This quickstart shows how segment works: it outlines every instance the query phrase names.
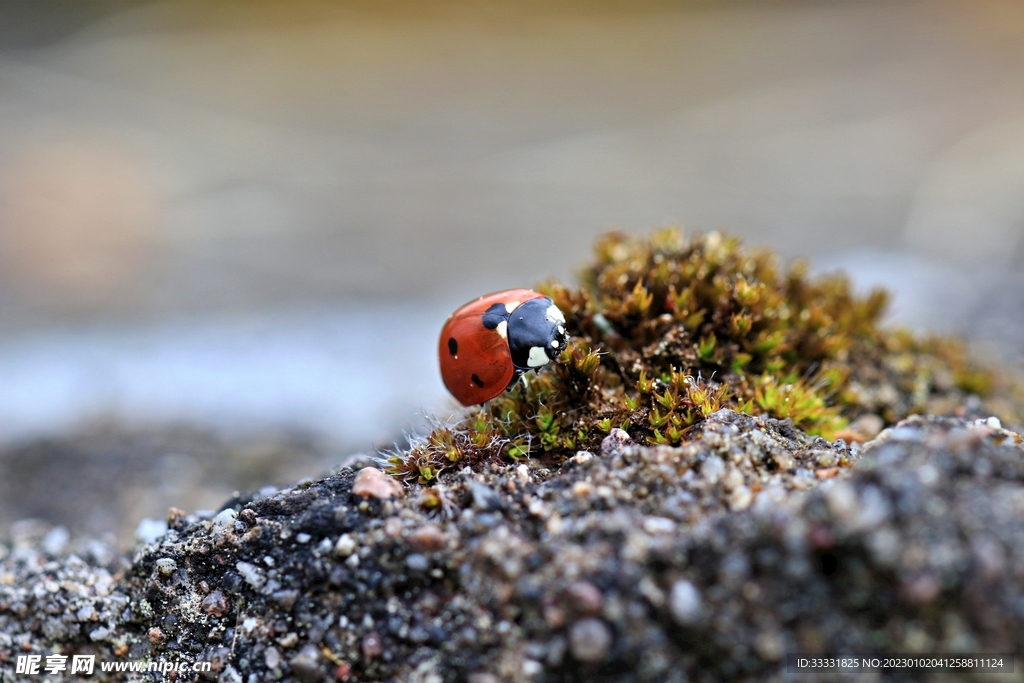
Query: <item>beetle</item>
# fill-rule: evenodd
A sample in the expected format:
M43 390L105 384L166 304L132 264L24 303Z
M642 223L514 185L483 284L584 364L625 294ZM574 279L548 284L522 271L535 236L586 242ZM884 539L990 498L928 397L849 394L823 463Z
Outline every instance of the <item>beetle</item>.
M483 403L512 388L525 372L538 368L557 358L568 341L564 315L548 296L529 289L509 289L482 296L458 308L445 322L439 338L438 351L442 378L447 388L459 402L466 406Z

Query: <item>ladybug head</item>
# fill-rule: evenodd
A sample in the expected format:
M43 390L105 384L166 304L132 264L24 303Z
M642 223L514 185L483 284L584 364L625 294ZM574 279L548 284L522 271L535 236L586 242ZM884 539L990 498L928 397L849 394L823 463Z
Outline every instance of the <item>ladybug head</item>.
M568 341L568 333L566 329L564 316L558 307L547 296L529 300L514 309L508 319L507 337L513 363L518 369L527 370L536 368L558 358Z

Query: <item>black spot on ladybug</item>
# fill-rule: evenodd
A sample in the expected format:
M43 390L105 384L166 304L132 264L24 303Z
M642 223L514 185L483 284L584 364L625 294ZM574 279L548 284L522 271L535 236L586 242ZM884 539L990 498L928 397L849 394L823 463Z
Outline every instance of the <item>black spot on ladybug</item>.
M457 341L454 337L450 337L447 343L449 352L452 356L456 356L458 351L458 345Z
M508 320L509 314L503 303L496 303L489 307L482 317L482 322L485 328L491 330L495 329L504 321Z
M478 387L482 388L484 385L483 381L481 380L477 374L473 374L471 378L471 381Z

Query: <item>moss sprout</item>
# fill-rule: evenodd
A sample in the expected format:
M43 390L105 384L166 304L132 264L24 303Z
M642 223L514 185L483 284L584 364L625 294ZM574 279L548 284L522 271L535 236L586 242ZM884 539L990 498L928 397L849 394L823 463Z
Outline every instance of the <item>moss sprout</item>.
M454 424L436 425L431 433L389 458L392 474L429 484L446 471L529 457L556 464L582 449L594 449L615 426L626 430L638 443L675 445L684 442L693 426L723 407L790 420L800 430L831 439L853 419L872 412L890 424L910 414L962 403L968 394L983 396L992 390L992 374L971 362L962 344L954 340L916 337L904 331L883 329L879 324L889 298L881 289L859 297L843 274L810 277L802 261L787 267L770 251L743 248L738 239L713 232L687 238L679 228L665 228L643 237L612 233L597 240L594 262L582 272L578 288L549 280L538 287L563 310L572 339L553 368L528 376L519 386L484 405L466 411Z

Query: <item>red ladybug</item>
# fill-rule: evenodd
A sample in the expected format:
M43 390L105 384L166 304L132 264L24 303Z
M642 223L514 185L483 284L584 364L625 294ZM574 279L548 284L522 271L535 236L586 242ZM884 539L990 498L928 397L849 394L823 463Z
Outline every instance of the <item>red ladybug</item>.
M449 391L465 406L483 403L512 388L525 372L539 367L558 357L568 339L564 315L551 299L540 293L527 289L512 289L485 295L457 309L446 321L441 332L438 349L442 378Z

